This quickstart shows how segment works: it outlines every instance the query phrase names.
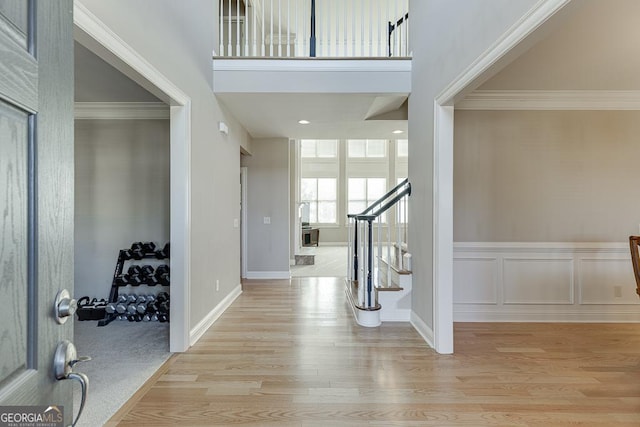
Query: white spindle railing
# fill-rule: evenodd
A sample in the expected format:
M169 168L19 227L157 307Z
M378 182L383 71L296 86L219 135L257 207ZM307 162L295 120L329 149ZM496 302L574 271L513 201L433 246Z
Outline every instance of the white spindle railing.
M394 57L410 55L408 31L408 0L316 0L315 5L315 32L316 36L315 57ZM231 57L267 56L272 57L311 57L311 0L219 0L219 42L220 56Z

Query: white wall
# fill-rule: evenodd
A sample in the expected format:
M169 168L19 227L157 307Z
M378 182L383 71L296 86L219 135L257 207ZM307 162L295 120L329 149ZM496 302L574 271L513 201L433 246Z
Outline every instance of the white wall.
M78 298L85 295L101 298L108 298L119 249L128 248L134 241L154 241L157 245L169 241L170 223L170 203L169 120L75 120L75 293Z
M242 165L247 167L248 184L247 195L247 235L248 239L247 258L247 279L289 278L290 217L289 140L284 138L274 139L256 139L252 141L252 156L242 156ZM265 217L270 218L270 223L265 225Z
M240 237L239 228L234 227L234 220L239 219L240 193L239 179L240 147L246 143L248 136L243 128L216 100L212 92L212 53L216 42L218 3L207 0L191 0L187 2L177 2L170 0L80 0L86 7L182 91L191 98L191 234L191 270L190 320L192 328L213 310L240 282ZM230 129L229 136L224 136L218 130L218 121L225 121ZM215 279L220 281L220 291L215 291Z
M412 306L413 314L429 328L433 328L433 212L433 171L434 99L479 56L536 3L536 0L461 0L453 2L449 0L412 0L410 4L411 18L410 34L413 53L412 70L412 91L409 101L409 177L413 190L409 201L410 243L414 261L414 281Z

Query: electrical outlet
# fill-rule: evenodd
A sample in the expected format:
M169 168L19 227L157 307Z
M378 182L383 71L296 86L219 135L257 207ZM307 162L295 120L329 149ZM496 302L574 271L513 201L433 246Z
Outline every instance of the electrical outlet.
M614 286L614 296L617 298L621 298L622 296L622 286L621 286L617 285L619 286Z
M220 284L218 279L216 279L216 291L219 291L219 288Z
M269 217L263 217L263 223L266 224L271 224L271 218Z

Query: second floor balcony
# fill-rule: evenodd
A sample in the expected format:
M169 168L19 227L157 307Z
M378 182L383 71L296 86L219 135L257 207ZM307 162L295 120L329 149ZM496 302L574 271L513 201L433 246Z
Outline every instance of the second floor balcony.
M219 0L219 57L230 57L308 58L312 57L329 58L371 58L410 57L408 0Z

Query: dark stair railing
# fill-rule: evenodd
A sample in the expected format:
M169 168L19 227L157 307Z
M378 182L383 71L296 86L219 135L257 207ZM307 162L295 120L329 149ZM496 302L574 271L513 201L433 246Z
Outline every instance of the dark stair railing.
M349 265L348 278L351 283L357 283L358 295L354 296L358 302L358 307L362 309L375 309L379 308L374 297L373 280L374 269L373 254L373 223L381 217L381 215L399 203L402 199L411 195L411 183L406 179L373 203L362 212L355 214L348 214L349 228ZM365 289L359 281L360 275L360 256L359 251L364 259L362 266ZM364 236L364 241L360 242L360 235Z
M393 34L396 29L400 30L400 25L408 23L409 14L408 12L395 22L389 21L388 24L388 56L391 57L393 56L393 52L392 48L393 46L392 42L393 38Z

